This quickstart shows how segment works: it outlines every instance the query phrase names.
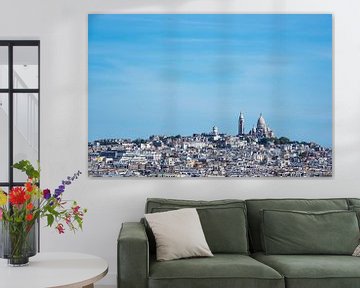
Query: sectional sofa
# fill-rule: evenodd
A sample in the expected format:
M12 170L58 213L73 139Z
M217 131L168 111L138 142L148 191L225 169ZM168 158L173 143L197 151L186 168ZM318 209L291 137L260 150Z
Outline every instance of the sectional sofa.
M137 223L123 223L118 240L118 288L125 288L268 288L360 288L360 257L351 256L359 241L359 229L357 217L360 212L360 199L347 199L271 199L202 201L159 199L147 199L145 213L163 212L176 209L192 207L197 209L206 240L215 257L184 259L160 262L155 260L156 247L154 236L143 220Z

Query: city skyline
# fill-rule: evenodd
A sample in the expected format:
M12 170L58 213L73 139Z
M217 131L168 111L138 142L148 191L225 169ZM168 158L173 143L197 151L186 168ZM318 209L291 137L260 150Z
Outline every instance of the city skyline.
M230 136L242 136L251 135L251 134L255 129L255 132L258 125L260 118L262 118L264 122L265 126L270 128L266 122L265 121L264 115L262 115L262 113L259 114L258 119L251 127L251 129L248 129L245 124L244 121L245 120L244 113L240 112L239 117L239 119L241 114L242 116L242 131L244 132L240 132L239 128L240 124L240 119L237 123L238 132L234 134L230 134L226 133L220 129L217 125L213 125L212 127L209 126L207 131L201 131L195 132L191 134L186 135L176 134L177 135L153 134L149 135L143 138L139 137L133 138L128 137L123 138L119 137L107 138L102 138L92 139L94 140L89 142L91 142L99 140L124 139L136 140L141 139L148 139L154 136L169 137L181 135L179 136L184 137L191 137L194 135L208 134L210 133L211 134L215 128L219 132L217 133L222 134ZM274 135L262 135L262 137L269 138L279 138ZM285 135L281 135L280 137L285 137ZM288 139L291 140L293 139Z
M244 112L246 133L253 127L261 111L278 138L284 136L292 140L314 142L326 147L332 148L332 18L331 14L291 15L253 15L249 14L239 15L97 15L89 15L89 141L107 138L147 138L151 135L189 135L206 132L215 125L225 134L236 135L239 112Z

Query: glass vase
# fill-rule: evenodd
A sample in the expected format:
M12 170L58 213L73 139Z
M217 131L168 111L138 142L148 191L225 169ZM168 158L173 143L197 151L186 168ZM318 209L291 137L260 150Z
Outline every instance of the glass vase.
M28 265L29 261L29 257L36 255L37 249L37 231L37 223L36 223L30 227L28 222L14 222L0 221L1 228L0 257L8 260L8 266L23 266Z

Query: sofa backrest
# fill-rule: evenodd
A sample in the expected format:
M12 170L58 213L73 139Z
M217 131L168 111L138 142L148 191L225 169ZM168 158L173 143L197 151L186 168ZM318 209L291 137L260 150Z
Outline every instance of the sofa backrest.
M145 213L153 213L162 212L184 208L196 208L198 212L206 240L210 248L213 253L226 253L249 254L249 249L247 227L247 217L245 201L241 200L224 200L206 201L184 200L153 198L147 199ZM150 229L147 229L151 250L154 250L154 239Z
M305 211L320 211L343 210L348 210L348 206L347 199L255 199L251 200L246 200L246 204L247 208L249 229L250 243L250 247L252 252L257 252L262 251L261 238L261 231L260 227L261 223L261 216L260 211L266 209L292 210Z
M358 198L349 198L347 199L349 207L350 208L355 206L356 207L360 207L360 199Z

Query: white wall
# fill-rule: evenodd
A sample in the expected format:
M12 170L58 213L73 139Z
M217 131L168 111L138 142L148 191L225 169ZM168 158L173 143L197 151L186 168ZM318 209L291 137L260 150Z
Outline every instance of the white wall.
M358 31L360 24L360 1L356 0L235 0L229 1L221 0L126 0L0 0L0 39L41 39L41 157L43 186L54 187L65 176L79 169L85 172L81 179L68 190L67 196L76 199L90 210L85 221L84 231L75 235L69 233L61 237L48 229L42 229L42 241L41 246L43 251L76 251L96 254L105 258L110 264L109 276L101 283L115 284L116 276L116 240L121 223L125 221L137 221L143 213L145 198L152 197L187 198L199 199L285 197L359 197L360 171L360 130L357 126L360 122L360 39ZM97 180L87 178L87 13L221 13L334 13L334 113L334 176L330 179L301 179L177 180Z

